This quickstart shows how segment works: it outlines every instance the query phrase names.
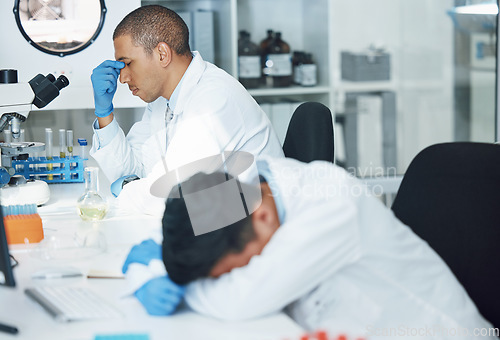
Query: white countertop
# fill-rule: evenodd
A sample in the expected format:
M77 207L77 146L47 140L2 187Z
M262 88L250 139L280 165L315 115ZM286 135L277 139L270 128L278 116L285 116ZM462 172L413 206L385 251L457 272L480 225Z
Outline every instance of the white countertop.
M50 184L51 199L38 210L43 222L45 238L40 244L10 246L11 253L20 263L14 270L16 288L0 287L0 322L15 326L20 330L16 336L0 332L0 339L93 339L96 334L122 334L133 333L148 334L151 340L168 339L223 339L240 340L251 339L268 340L295 339L304 331L287 316L283 313L245 322L225 322L199 315L184 306L171 317L154 317L147 314L142 306L135 298L122 296L127 285L125 279L88 279L84 277L58 279L32 279L31 275L39 269L58 266L70 266L78 268L85 274L90 270L102 270L118 274L131 246L138 243L156 233L161 233L161 222L149 216L117 216L107 188L109 184L105 183L102 192L111 202L112 208L104 220L95 223L82 221L77 214L76 201L84 190L84 184ZM24 293L24 288L37 285L66 285L87 287L119 309L123 314L123 318L65 323L59 323ZM104 248L98 249L80 247L86 237L90 245L100 244Z

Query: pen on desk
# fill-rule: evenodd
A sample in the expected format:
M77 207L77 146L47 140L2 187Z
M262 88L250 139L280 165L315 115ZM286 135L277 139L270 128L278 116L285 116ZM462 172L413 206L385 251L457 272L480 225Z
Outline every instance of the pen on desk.
M123 276L111 276L93 275L87 275L87 278L90 279L125 279L125 277Z
M80 273L68 274L60 274L50 273L52 274L34 275L31 277L34 279L51 279L64 278L79 277L84 275Z
M16 327L0 323L0 331L9 333L13 334L17 334L18 333L18 329Z

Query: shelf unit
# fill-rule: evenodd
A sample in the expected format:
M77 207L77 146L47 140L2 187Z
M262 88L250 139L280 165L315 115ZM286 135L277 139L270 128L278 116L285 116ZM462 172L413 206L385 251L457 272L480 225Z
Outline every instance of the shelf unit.
M396 98L395 119L398 175L404 173L406 166L416 153L425 146L450 138L449 120L452 110L452 46L450 38L452 23L445 11L453 6L452 0L430 4L419 0L396 1L390 0L352 0L348 1L318 0L142 0L143 5L157 3L176 10L193 10L202 9L214 11L215 33L215 63L236 78L238 77L238 57L237 44L239 30L249 31L251 41L258 44L265 38L267 29L281 32L283 40L289 44L292 51L305 51L311 53L318 68L318 85L313 87L261 88L249 89L249 93L260 103L284 103L290 101L315 101L323 103L331 109L333 118L344 119L346 114L344 104L348 96L394 93ZM359 52L374 43L379 43L386 48L391 57L390 65L391 81L350 82L341 79L341 52L345 50ZM280 125L287 124L285 119L280 119ZM429 126L428 121L437 122Z
M312 2L308 0L154 0L142 0L141 5L159 4L177 11L209 10L214 12L214 32L215 64L238 79L238 58L237 41L240 30L247 30L251 35L251 40L257 44L265 38L267 29L271 29L282 32L282 37L290 46L292 51L306 51L313 54L314 59L318 67L318 86L308 87L293 86L285 88L269 88L265 87L249 89L249 93L258 100L279 100L283 98L300 101L309 100L318 101L330 107L333 107L333 98L332 81L330 25L331 1L325 0L316 0Z

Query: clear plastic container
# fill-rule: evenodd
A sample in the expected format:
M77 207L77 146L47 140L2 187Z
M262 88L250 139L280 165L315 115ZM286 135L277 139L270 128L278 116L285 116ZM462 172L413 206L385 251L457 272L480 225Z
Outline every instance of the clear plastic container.
M79 154L84 163L83 162L84 166L86 163L85 159L86 160L88 159L87 140L84 138L78 138L79 150Z

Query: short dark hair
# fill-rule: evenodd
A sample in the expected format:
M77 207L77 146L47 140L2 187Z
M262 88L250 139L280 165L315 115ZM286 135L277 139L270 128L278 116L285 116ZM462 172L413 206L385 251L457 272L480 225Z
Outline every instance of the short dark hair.
M188 56L191 55L189 44L189 33L187 25L179 15L173 11L160 5L146 5L138 8L130 13L119 23L114 32L113 36L113 40L119 36L130 35L135 46L142 46L147 54L151 54L154 49L160 42L164 42L172 48L176 54Z
M169 276L176 284L186 284L199 278L207 277L212 269L221 258L230 253L241 253L248 242L255 238L255 234L252 223L252 214L230 225L201 235L195 236L184 198L172 198L171 194L167 201L162 223L163 227L163 260ZM211 175L199 173L190 178L187 182L199 181L203 177L206 184L206 177ZM214 178L220 178L220 174L212 174Z

